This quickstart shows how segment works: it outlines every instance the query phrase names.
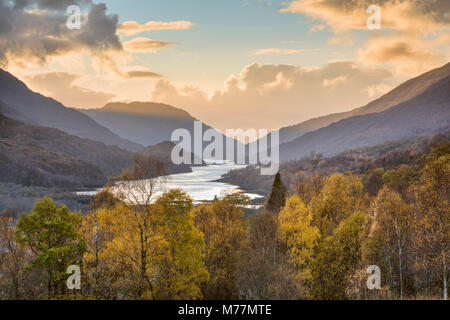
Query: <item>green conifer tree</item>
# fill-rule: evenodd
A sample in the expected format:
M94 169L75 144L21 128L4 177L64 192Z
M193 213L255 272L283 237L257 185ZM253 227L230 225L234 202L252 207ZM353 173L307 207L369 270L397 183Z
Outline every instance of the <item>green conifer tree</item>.
M285 204L286 189L281 179L280 173L278 172L275 177L271 193L268 200L266 207L267 210L274 213L278 213L280 210Z

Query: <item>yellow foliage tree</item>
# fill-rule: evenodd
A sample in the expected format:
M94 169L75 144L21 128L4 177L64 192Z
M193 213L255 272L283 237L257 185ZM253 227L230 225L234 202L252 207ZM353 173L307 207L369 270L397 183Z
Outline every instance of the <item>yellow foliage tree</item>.
M288 199L285 206L279 215L279 227L281 239L286 242L290 256L294 264L296 271L296 278L301 282L303 289L302 295L305 295L311 289L312 279L310 265L316 249L319 243L320 237L320 232L318 228L312 225L312 215L298 195L294 195Z

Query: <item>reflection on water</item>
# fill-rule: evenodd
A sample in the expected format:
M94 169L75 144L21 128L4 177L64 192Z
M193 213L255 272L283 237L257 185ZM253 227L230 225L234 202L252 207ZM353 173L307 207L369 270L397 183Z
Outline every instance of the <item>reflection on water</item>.
M246 165L239 165L229 161L215 162L204 160L209 165L198 167L192 167L193 172L187 173L174 174L163 177L155 193L155 197L169 190L178 188L187 193L193 200L195 204L197 204L203 201L210 201L217 197L219 198L228 193L241 191L238 187L230 184L219 182L215 182L214 180L220 179L222 175L227 173L232 170L244 168ZM92 195L100 190L94 190L96 191L82 192L78 192L79 195ZM260 195L249 193L244 193L252 199L261 198Z

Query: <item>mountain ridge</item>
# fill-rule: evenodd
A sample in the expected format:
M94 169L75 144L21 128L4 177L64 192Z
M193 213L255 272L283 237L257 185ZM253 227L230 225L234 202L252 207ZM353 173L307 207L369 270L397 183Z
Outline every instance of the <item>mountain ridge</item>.
M58 101L31 90L24 83L7 71L0 69L0 99L3 103L2 109L8 116L25 124L55 128L79 137L92 139L110 145L116 145L122 148L132 151L138 151L144 147L131 141L125 139L115 134L110 130L100 125L91 118L75 109L66 107Z
M430 135L440 131L447 131L450 124L450 81L450 74L448 76L432 84L411 99L402 102L383 111L355 116L341 120L319 129L305 134L290 142L280 145L280 157L282 162L301 158L312 151L320 152L327 156L335 154L344 150L371 145L375 145L384 141L407 138L422 135Z
M404 82L394 88L379 98L372 101L365 105L346 112L336 113L310 119L297 124L292 125L280 128L280 144L289 142L307 133L327 126L338 121L355 116L384 111L392 107L417 96L425 91L428 87L444 78L450 74L450 62L442 66L431 70Z

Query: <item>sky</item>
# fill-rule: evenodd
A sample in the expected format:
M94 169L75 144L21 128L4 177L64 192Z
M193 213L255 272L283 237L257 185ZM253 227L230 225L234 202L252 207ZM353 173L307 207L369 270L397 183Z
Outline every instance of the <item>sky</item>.
M199 119L221 130L239 128L274 129L304 121L310 118L357 108L382 95L403 81L450 61L450 0L298 0L289 1L235 0L108 0L103 1L81 0L0 0L0 65L26 83L31 89L52 97L70 107L81 108L99 108L111 101L152 101L165 103L184 109ZM75 2L81 9L81 29L67 29L67 8ZM370 30L366 23L373 13L366 10L374 3L380 11L380 29Z

